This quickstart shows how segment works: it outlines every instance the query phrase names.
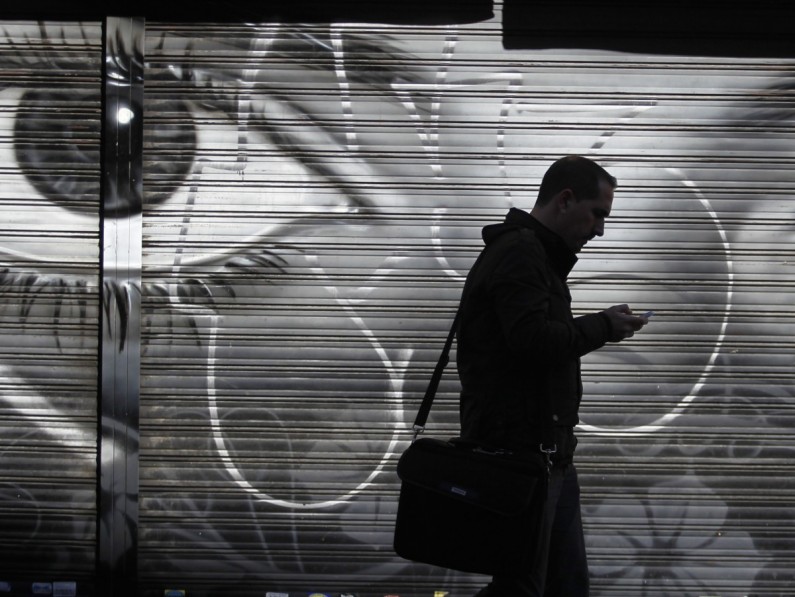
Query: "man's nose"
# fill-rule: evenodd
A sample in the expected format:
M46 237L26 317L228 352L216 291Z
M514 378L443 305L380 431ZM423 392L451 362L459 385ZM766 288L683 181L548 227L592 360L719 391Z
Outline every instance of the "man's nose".
M604 228L605 230L604 222L598 222L594 228L594 233L595 235L600 237L604 235Z

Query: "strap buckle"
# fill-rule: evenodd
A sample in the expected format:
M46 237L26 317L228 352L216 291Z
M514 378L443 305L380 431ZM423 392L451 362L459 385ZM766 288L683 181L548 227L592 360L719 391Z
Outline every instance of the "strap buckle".
M539 444L539 449L545 456L546 465L548 474L552 473L551 472L552 466L552 455L556 453L557 449L556 444L552 444L551 447L545 447L544 443Z
M422 425L414 424L413 427L413 435L412 442L416 440L420 434L424 433L425 427Z

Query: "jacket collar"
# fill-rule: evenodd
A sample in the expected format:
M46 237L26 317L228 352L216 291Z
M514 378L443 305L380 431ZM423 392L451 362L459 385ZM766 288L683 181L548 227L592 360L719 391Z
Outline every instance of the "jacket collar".
M566 279L578 260L577 255L568 247L560 236L545 226L529 213L517 208L510 208L504 223L517 225L532 230L543 245L553 269L562 279Z

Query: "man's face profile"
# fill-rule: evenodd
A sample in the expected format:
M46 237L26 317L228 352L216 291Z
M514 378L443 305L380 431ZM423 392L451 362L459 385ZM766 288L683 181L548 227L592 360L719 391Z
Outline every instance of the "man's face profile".
M600 179L599 195L594 199L576 197L571 191L561 193L557 199L560 215L558 232L571 250L576 253L580 252L591 238L604 235L605 221L611 212L614 192L610 184Z

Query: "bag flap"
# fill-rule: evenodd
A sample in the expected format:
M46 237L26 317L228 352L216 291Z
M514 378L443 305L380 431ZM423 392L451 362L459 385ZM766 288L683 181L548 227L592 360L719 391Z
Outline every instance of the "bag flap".
M432 438L421 438L412 443L399 460L397 472L402 481L468 503L503 514L514 514L530 506L537 489L545 489L545 472L533 461L491 452L479 451L463 445L458 447L450 442Z

